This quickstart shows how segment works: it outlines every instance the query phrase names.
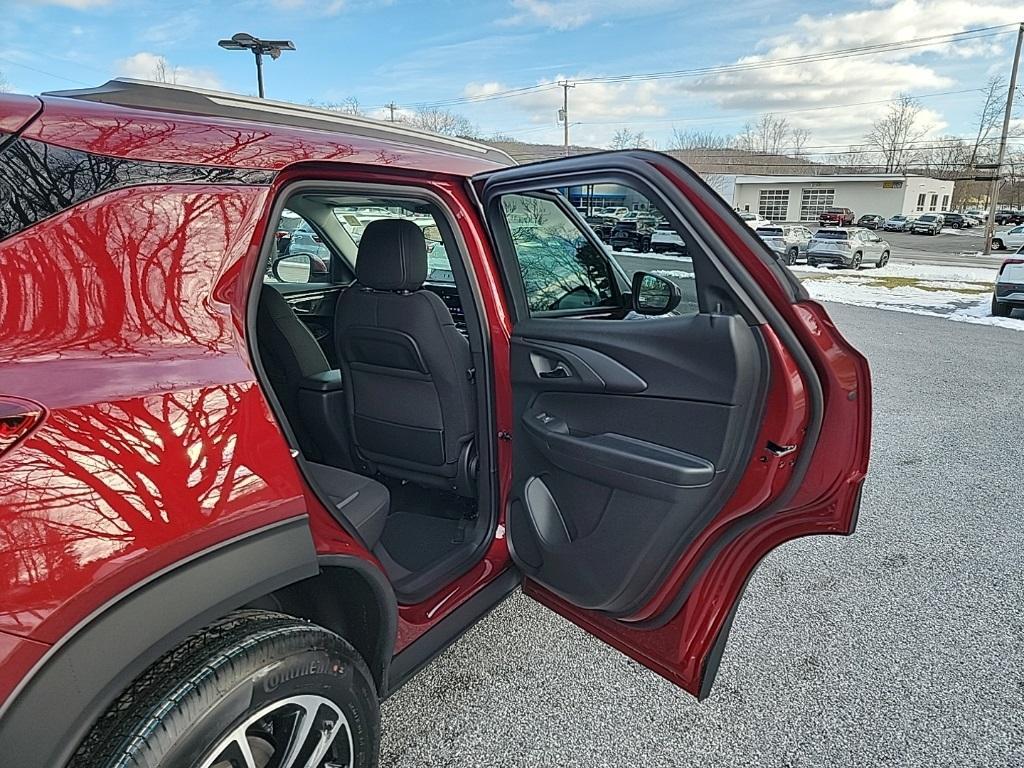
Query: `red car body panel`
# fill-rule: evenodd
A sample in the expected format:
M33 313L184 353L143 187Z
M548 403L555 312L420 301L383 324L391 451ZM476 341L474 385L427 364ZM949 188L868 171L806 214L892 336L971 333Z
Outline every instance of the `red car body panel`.
M148 575L191 554L257 526L303 514L301 481L251 370L237 320L218 296L233 293L228 283L240 274L234 267L249 247L250 217L259 210L267 192L259 188L149 187L116 191L84 203L0 243L0 297L7 315L0 333L0 393L30 395L49 410L43 425L4 459L0 483L0 517L4 522L0 544L0 586L6 598L0 609L0 630L54 643L92 610Z
M0 133L15 133L20 130L34 118L43 109L40 99L30 96L7 94L0 94Z

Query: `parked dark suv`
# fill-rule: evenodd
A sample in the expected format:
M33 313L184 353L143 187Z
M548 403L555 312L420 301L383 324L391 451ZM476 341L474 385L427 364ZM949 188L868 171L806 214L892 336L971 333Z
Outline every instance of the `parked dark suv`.
M506 155L483 145L301 106L116 79L99 88L29 97L0 95L0 291L4 309L0 343L0 756L12 768L371 766L378 760L379 704L515 588L698 697L709 695L743 588L765 554L797 536L852 533L868 461L872 400L868 365L737 215L691 171L667 155L646 151L613 152L516 167ZM633 181L687 240L689 303L682 304L680 285L656 274L627 275L559 189ZM274 270L281 216L301 219L322 243L330 281L316 283L300 262ZM357 243L342 221L352 211L370 211Z
M826 209L819 215L818 222L819 226L852 226L855 219L855 214L850 208L831 207Z
M641 252L648 252L651 247L651 238L656 225L656 219L637 219L626 221L621 221L615 224L610 236L609 243L614 250L620 251L628 248Z

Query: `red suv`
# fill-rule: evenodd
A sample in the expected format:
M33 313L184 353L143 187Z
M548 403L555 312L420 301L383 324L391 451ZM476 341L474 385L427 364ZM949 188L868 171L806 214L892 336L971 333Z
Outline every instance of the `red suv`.
M155 84L113 81L93 90L0 98L0 464L0 752L22 768L142 766L365 766L377 763L380 703L520 584L526 594L696 696L708 696L743 588L762 557L797 536L852 533L868 461L871 393L868 365L750 229L689 169L659 152L625 151L518 166L487 146L297 106ZM693 265L676 283L642 271L628 278L561 190L604 182L630 187L675 228ZM307 250L276 235L301 229L316 234Z
M826 208L819 216L818 221L819 226L852 226L855 219L855 214L851 209L835 207Z

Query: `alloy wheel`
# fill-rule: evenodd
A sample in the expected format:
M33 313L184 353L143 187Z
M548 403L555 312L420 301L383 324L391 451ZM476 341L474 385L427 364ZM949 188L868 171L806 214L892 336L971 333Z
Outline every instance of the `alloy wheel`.
M200 764L200 768L322 768L350 768L355 764L351 730L344 714L331 700L318 695L300 695L278 701L252 715L221 739Z

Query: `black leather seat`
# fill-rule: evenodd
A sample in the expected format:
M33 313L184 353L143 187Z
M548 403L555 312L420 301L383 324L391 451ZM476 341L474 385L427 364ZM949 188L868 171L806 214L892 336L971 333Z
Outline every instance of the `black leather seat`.
M421 289L427 273L426 247L422 232L415 222L402 219L383 219L368 224L360 240L356 269L356 283L339 297L335 314L335 339L345 382L354 445L361 458L382 474L455 490L467 496L472 494L473 439L476 431L475 387L472 378L472 363L468 341L456 328L448 308L436 294Z
M331 367L320 345L277 290L270 285L263 284L257 311L257 342L264 369L271 385L299 442L304 455L316 461L323 458L315 440L303 423L298 402L300 383L304 378L328 371Z

